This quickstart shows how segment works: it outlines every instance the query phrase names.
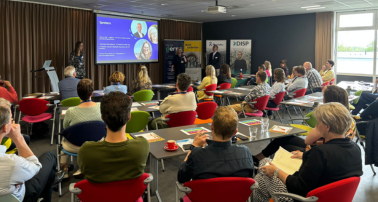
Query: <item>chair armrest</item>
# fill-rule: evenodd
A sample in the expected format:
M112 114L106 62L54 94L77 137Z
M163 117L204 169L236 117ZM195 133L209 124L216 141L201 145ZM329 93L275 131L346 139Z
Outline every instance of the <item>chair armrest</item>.
M19 108L19 105L18 104L14 106L15 109Z
M357 120L356 125L361 124L368 123L370 121L360 121L358 122Z
M256 104L258 102L256 101L252 101L254 102L249 102L241 103L241 106L248 104Z
M55 104L46 104L46 106L50 107L57 106Z
M253 190L259 188L258 182L256 180L255 182L250 188L251 191L255 191Z
M178 189L182 192L186 193L190 193L192 190L188 187L184 187L182 183L181 185L178 181L176 181L176 185Z
M199 91L205 91L205 89L197 89L197 93Z
M145 186L147 184L148 184L153 181L153 175L151 173L147 173L149 174L149 178L148 176L144 181Z
M318 198L314 196L313 196L306 198L295 194L289 193L272 193L272 198L273 196L274 201L278 201L278 197L280 196L283 197L288 197L298 201L305 202L314 202L318 201L319 198Z
M69 186L69 191L72 193L77 194L81 194L82 190L78 188L73 187L75 186L75 183L71 183Z
M309 120L310 118L311 117L306 117L304 118L303 118L290 119L286 122L289 122L287 123L292 122L292 124L294 120Z
M165 122L170 120L170 118L162 118L158 121L164 121Z
M148 117L149 122L150 121L154 119L154 118L150 116L151 117Z

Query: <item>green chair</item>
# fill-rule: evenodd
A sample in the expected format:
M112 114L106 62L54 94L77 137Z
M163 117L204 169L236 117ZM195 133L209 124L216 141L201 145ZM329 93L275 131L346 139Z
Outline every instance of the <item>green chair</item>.
M313 112L308 113L305 117L306 119L307 117L310 118L304 121L310 126L310 127L315 128L317 124L318 123L316 119L313 115Z
M355 108L353 105L349 104L349 108L350 110L354 110Z
M63 108L64 107L70 107L77 106L81 104L81 99L78 97L70 97L72 98L68 98L60 102Z
M237 82L238 82L236 78L231 78L232 80L231 88L234 88L236 86Z
M290 126L305 130L308 132L298 134L302 136L307 136L312 129L317 125L317 121L315 117L313 116L313 112L309 112L303 119L302 118L289 120L289 122L293 122L293 120L300 120L304 120L305 122L308 126L299 124L290 124Z
M134 96L133 99L135 102L147 101L151 101L153 97L154 94L152 90L142 90L137 92L136 92L132 95Z
M7 150L8 150L12 143L12 140L10 138L6 137L4 137L1 142L1 145L5 146ZM7 154L15 154L17 152L17 148L15 148L12 150L5 153Z
M20 200L13 195L12 194L8 194L0 197L0 201L13 202L21 202Z
M146 126L148 123L150 119L150 115L148 112L142 111L133 111L135 112L131 112L131 118L129 122L127 123L126 132L126 133L130 133L139 132L143 130Z
M355 96L361 96L361 95L363 91L361 90L355 92ZM359 100L359 98L356 99L352 102L355 104L357 104Z

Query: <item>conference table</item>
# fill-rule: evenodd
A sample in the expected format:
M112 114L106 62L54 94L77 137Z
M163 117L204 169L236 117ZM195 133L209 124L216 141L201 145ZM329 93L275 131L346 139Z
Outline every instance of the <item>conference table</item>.
M61 100L62 98L62 96L58 93L30 93L32 94L27 94L23 96L23 100L25 98L39 98L50 102L54 102L56 100ZM93 93L92 100L96 102L100 102L104 94L103 90L94 90Z
M183 156L183 163L184 161L184 156L188 153L183 151L180 147L175 151L167 151L164 149L165 143L169 140L176 140L174 141L182 140L190 138L194 139L194 135L188 135L181 131L183 129L188 129L200 127L203 127L211 131L211 124L201 124L197 125L193 125L178 127L149 131L134 133L131 134L131 136L135 137L135 135L146 133L154 133L165 140L150 143L150 172L154 176L154 180L150 184L153 195L157 195L160 202L160 198L158 188L158 164L159 160L172 158L178 156ZM236 144L248 144L256 142L265 140L269 140L282 137L294 135L307 132L303 130L298 128L294 128L286 134L281 133L269 132L261 133L261 125L255 125L258 129L257 133L256 138L243 141L237 141ZM243 134L249 137L249 126L239 123L238 127L238 131ZM284 126L288 127L288 125L273 120L269 120L269 128L271 128L275 125L280 126ZM239 121L255 119L259 120L260 117L241 118ZM209 132L210 138L211 140L211 132Z
M172 90L170 91L176 90L176 84L174 83L169 83L167 84L154 84L152 85L153 91L154 89L157 93L157 100L161 100L161 91L167 91ZM199 85L197 84L192 84L189 86L193 87L193 90L196 90Z
M250 90L254 87L256 86L254 85L248 85L246 86L233 88L222 90L207 91L208 93L212 93L215 95L221 95L223 100L222 102L224 106L225 104L226 106L226 99L230 97L239 98L239 97L243 97L249 94Z
M317 92L315 93L309 94L304 96L287 100L280 103L281 104L285 105L285 107L288 112L290 119L292 119L290 112L288 109L288 106L296 106L300 108L306 108L310 109L314 108L319 105L323 104L323 93L321 92ZM349 102L351 102L359 98L359 96L351 95L348 98ZM318 101L318 105L314 105L316 101L317 103ZM300 114L303 116L302 111Z
M367 92L371 93L372 92L374 87L374 83L368 82L362 82L354 81L356 82L346 81L341 81L336 85L348 91L350 91L354 92L362 90L363 92Z

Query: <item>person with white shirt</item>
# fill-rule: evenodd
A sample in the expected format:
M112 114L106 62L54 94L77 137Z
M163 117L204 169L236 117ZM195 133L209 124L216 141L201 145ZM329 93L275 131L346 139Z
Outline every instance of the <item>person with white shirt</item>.
M138 38L143 38L144 36L144 34L142 32L142 27L141 23L138 23L137 26L137 32L134 33L134 36Z
M274 80L276 81L271 88L270 93L270 97L266 107L272 108L276 108L278 106L273 101L276 97L277 94L281 92L285 92L285 82L284 84L285 78L285 74L284 70L280 68L275 68L273 76L274 76ZM267 114L270 118L273 114L271 110L268 110Z
M10 138L15 143L18 150L18 155L12 154L5 154L6 147L0 144L0 196L11 194L21 201L36 201L42 197L44 202L51 202L52 186L58 183L63 179L64 171L60 171L55 173L57 161L55 154L50 151L43 154L38 158L33 153L26 143L20 131L20 125L13 122L10 108L6 106L0 106L0 142L6 136Z

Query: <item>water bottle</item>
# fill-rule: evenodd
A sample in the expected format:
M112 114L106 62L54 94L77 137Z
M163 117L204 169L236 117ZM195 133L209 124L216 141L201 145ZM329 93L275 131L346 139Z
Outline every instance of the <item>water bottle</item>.
M243 78L242 69L240 69L240 78Z

